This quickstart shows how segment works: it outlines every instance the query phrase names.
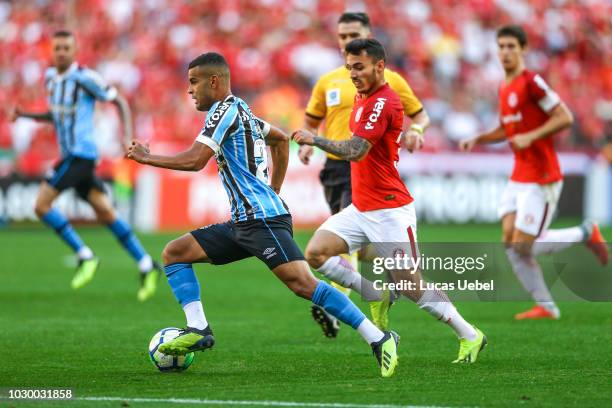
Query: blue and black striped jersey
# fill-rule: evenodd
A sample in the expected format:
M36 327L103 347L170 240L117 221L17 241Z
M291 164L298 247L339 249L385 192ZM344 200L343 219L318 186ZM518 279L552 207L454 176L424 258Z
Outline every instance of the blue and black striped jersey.
M97 149L93 138L94 126L94 109L96 100L111 101L117 97L117 90L113 87L108 86L102 79L99 74L92 70L80 66L75 62L64 73L59 74L54 67L48 68L45 74L45 83L48 94L48 101L62 156L74 156L89 159L97 159Z
M236 222L255 219L268 218L289 213L282 199L268 186L268 168L265 138L270 129L270 125L254 116L249 107L243 100L233 95L229 95L226 99L215 103L209 111L204 126L195 140L207 145L214 151L221 179L230 201L233 221Z

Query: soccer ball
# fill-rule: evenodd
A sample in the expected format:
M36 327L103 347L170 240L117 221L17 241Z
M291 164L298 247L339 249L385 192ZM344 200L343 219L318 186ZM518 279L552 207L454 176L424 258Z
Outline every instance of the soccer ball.
M182 356L174 356L164 354L158 351L160 345L177 337L180 332L180 328L171 327L165 328L156 333L152 338L149 345L149 355L152 362L161 372L176 371L182 371L187 369L192 363L194 359L194 353L192 352Z

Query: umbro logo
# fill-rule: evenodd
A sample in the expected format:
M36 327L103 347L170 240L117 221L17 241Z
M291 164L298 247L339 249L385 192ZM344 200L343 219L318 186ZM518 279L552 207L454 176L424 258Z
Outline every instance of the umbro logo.
M262 255L266 257L266 259L270 259L272 257L276 255L276 248L274 247L268 247L270 248L266 248L263 252Z

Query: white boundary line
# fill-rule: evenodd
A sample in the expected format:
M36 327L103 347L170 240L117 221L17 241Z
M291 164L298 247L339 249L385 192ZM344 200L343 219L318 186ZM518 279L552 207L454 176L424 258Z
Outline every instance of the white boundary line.
M431 406L396 405L382 404L363 404L341 403L294 402L288 401L245 400L223 400L201 399L163 398L134 398L112 397L78 397L72 399L79 401L99 402L110 401L118 401L150 403L187 404L212 405L231 405L254 406L296 407L336 408L441 408L443 407Z

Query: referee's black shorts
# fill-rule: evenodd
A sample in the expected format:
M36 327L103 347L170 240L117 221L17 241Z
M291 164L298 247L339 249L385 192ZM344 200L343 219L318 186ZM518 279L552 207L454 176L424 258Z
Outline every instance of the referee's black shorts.
M46 182L60 192L69 188L74 188L79 196L85 200L87 200L89 193L93 188L105 193L103 182L95 175L95 160L87 159L74 156L67 156L55 165L53 169L46 179Z
M213 264L218 265L226 264L253 256L264 262L271 270L283 264L298 260L305 260L304 256L293 239L292 220L289 214L269 218L249 220L235 223L231 221L219 224L214 224L192 231L192 235L204 250Z
M336 214L346 207L351 204L352 200L351 189L351 178L350 161L336 160L328 158L325 163L324 167L320 173L320 180L324 188L325 197L332 214Z

